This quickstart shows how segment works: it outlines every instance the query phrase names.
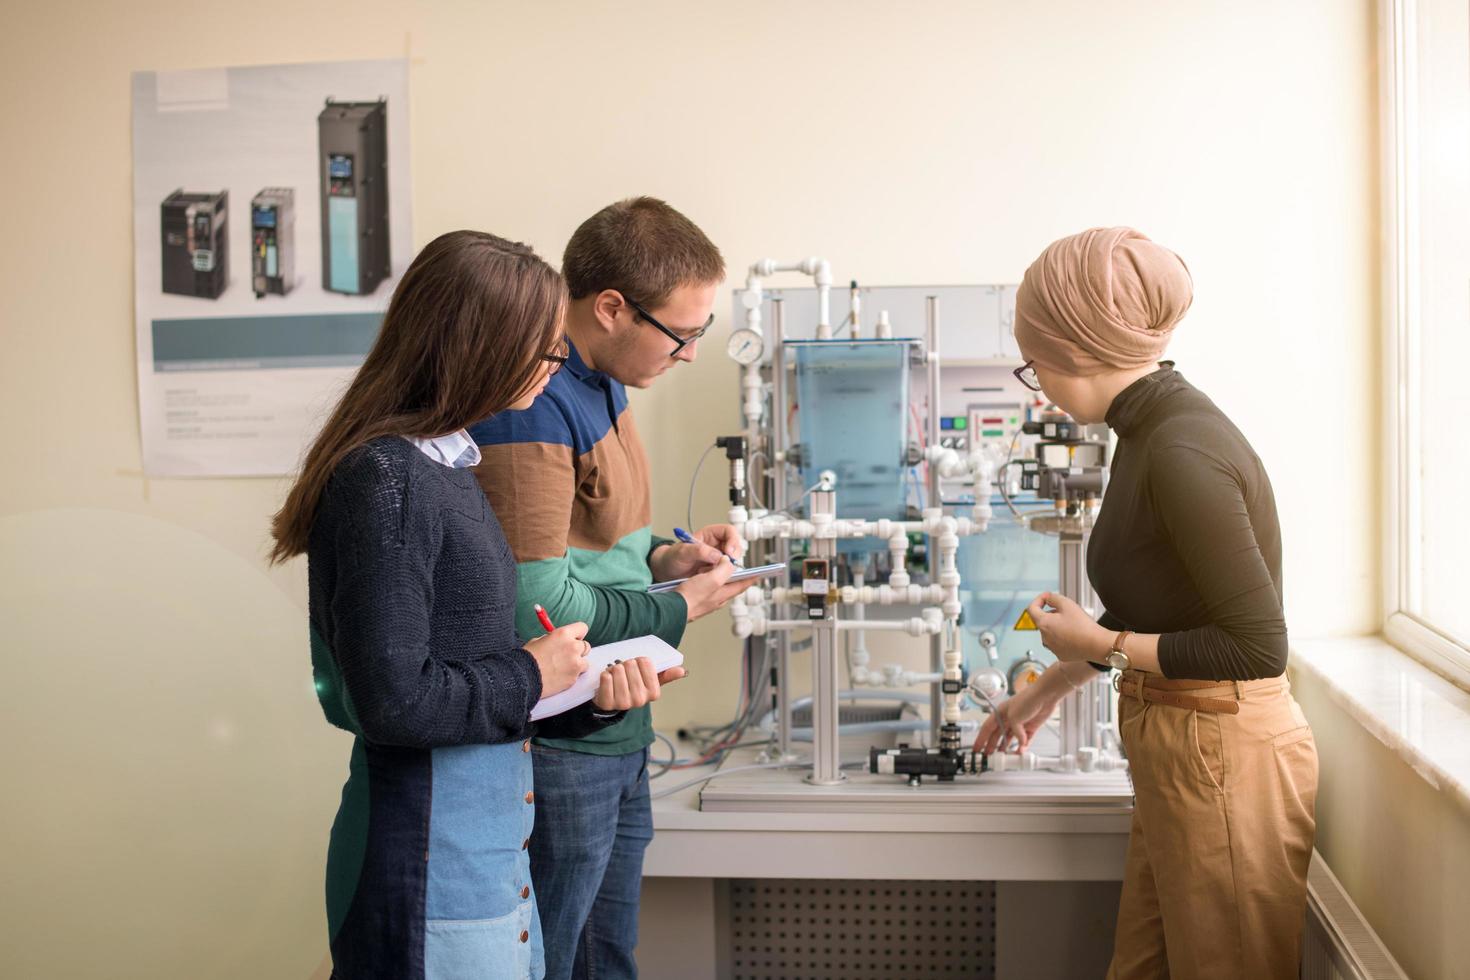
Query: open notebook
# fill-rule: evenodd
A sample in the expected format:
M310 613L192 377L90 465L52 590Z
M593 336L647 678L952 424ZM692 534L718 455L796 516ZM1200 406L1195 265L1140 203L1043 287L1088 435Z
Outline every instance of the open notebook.
M587 658L588 668L567 690L540 700L531 711L530 720L535 721L560 714L591 700L596 695L599 679L604 669L615 660L627 661L639 657L649 657L656 671L660 672L683 663L683 654L656 636L648 635L595 647L590 650Z

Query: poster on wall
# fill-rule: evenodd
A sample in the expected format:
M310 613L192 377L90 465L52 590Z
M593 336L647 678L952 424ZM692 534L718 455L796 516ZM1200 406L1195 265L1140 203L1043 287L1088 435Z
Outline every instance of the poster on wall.
M270 476L294 473L307 446L375 339L389 297L411 258L407 61L386 60L135 73L132 78L136 346L144 472L151 477Z

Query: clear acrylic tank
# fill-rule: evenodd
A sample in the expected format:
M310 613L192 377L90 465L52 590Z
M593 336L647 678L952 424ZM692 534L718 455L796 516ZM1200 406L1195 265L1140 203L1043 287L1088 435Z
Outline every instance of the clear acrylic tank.
M961 539L957 560L962 580L963 649L967 671L992 665L978 640L983 632L992 632L998 640L998 660L993 664L1008 675L1012 666L1029 653L1036 659L1050 664L1054 657L1042 647L1038 631L1016 631L1014 627L1023 610L1040 593L1058 587L1058 538L1027 529L997 498L994 515L985 533ZM1049 502L1040 510L1050 512Z
M796 364L798 441L803 449L802 479L805 487L811 487L824 469L837 473L837 507L840 516L867 519L904 519L907 499L907 428L909 413L909 341L791 341Z

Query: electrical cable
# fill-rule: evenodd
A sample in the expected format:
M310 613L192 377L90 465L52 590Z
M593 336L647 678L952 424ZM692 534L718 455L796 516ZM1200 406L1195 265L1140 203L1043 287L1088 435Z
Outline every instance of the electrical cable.
M745 707L745 699L748 686L748 671L749 640L742 645L741 662L741 680L737 690L737 701L732 720L722 725L714 726L695 726L688 729L691 739L699 743L701 755L707 751L709 746L725 739L728 733L736 727ZM686 764L691 760L676 760L680 764Z
M730 723L715 730L710 737L711 743L706 745L699 757L693 760L678 760L670 765L670 769L685 769L720 761L740 742L741 738L754 720L769 691L768 673L771 654L769 644L763 644L764 652L759 668L753 676L749 673L751 641L747 640L742 658L741 694L735 718Z
M752 764L733 767L706 774L660 790L650 797L654 800L661 799L693 786L734 773L759 770L786 768L810 768L811 762L785 762Z
M1005 460L996 471L996 485L1003 500L1018 523L1025 527L1025 519L1013 503L1007 491L1002 475L1011 464L1013 455L1023 431L1022 427L1017 427L1008 446Z
M1013 461L1007 458L996 471L997 486L999 494L1017 523L1024 528L1027 523L1027 519L1016 507L1007 491L1003 475Z
M785 515L794 519L795 515L792 511L814 492L822 487L823 483L820 481L806 489L799 497L786 508L777 512L771 516Z
M686 509L686 526L692 529L695 525L692 520L692 509L698 476L709 454L719 447L715 444L711 444L705 451L698 461L691 478Z
M760 457L763 461L761 475L764 479L770 466L769 458L764 451L755 451L750 454L747 461L747 487L752 501L759 510L767 510L765 503L760 498L757 490L758 482L755 476L753 462L756 457Z
M658 763L661 767L658 772L650 773L649 779L656 779L668 772L674 763L678 761L678 752L673 742L661 733L655 730L654 732L655 738L669 747L670 757L667 763ZM649 764L653 766L656 762L650 754Z

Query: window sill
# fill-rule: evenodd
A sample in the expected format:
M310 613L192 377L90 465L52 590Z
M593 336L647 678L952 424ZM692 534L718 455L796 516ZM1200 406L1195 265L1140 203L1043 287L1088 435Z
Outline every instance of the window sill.
M1445 793L1470 812L1470 694L1393 646L1379 636L1299 641L1291 649L1292 674L1311 676L1340 707L1437 790Z

